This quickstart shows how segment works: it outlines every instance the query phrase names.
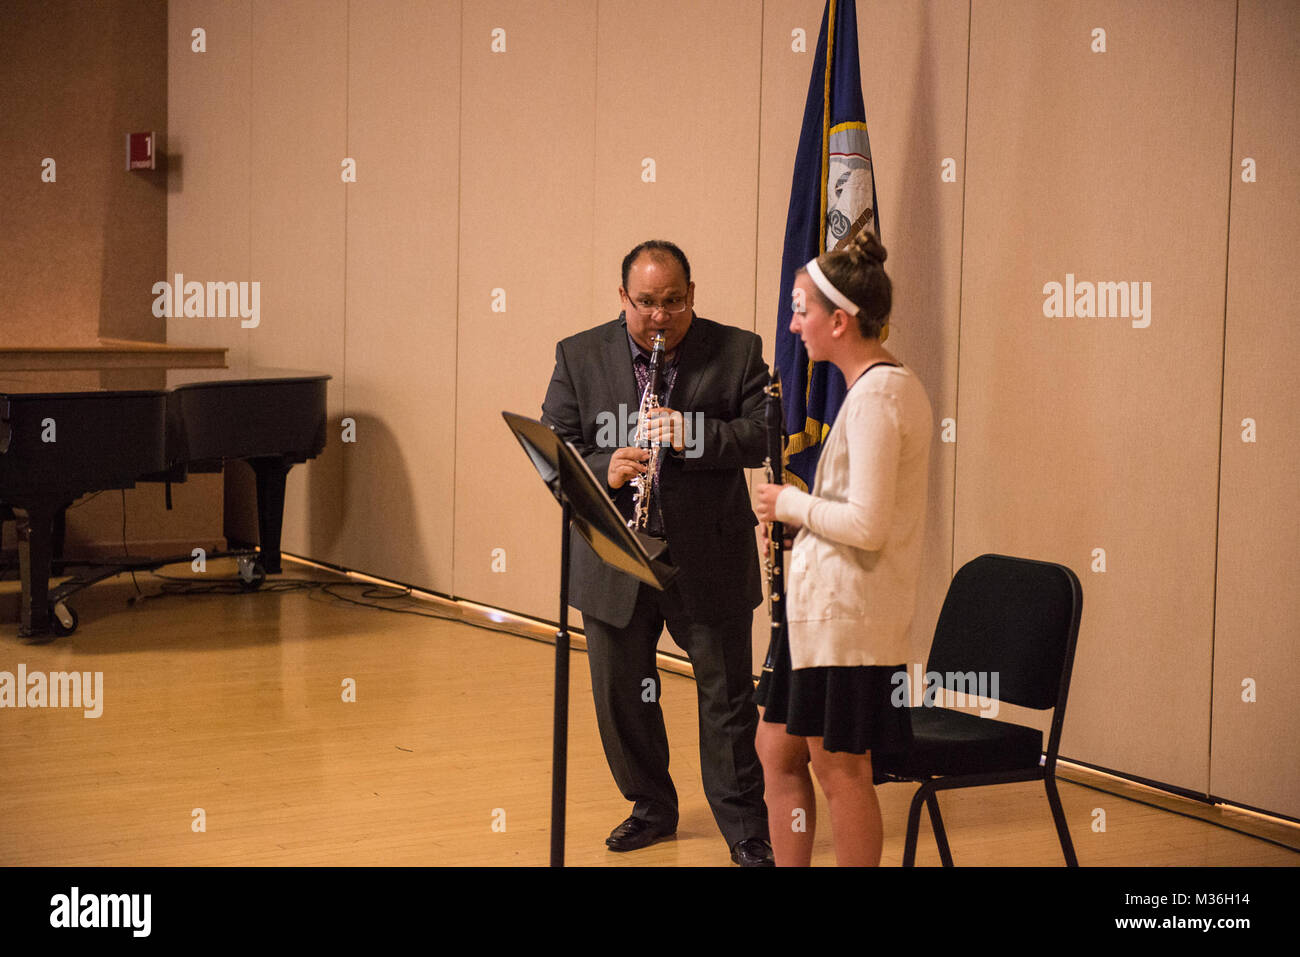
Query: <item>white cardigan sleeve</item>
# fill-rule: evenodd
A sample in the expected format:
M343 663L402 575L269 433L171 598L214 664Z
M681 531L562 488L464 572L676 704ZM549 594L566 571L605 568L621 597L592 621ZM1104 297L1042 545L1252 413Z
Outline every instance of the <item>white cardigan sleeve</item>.
M887 543L893 522L898 469L902 442L901 419L896 398L885 391L868 391L845 403L835 427L843 429L848 461L822 458L819 464L819 497L792 487L784 488L776 500L776 518L784 522L797 522L820 537L860 549L872 551L880 550Z

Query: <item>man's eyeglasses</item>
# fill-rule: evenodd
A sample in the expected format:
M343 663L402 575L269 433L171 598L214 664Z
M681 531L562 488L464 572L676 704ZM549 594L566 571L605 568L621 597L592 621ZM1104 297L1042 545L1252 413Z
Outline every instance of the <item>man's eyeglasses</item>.
M662 311L669 315L679 315L687 309L687 302L685 298L671 298L659 304L648 300L632 301L632 305L639 315L648 318L658 311Z

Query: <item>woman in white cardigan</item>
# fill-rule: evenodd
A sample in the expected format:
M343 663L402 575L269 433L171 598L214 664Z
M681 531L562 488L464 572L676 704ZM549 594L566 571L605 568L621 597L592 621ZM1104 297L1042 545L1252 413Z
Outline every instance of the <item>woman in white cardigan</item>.
M761 522L779 521L797 533L791 552L786 591L787 644L776 652L773 671L760 683L757 698L763 709L755 744L763 766L774 856L779 866L810 864L815 826L815 799L808 764L826 793L837 860L840 865L879 865L883 827L874 785L871 753L905 750L911 736L901 685L923 542L928 464L934 419L921 382L880 344L891 304L891 284L883 268L886 251L873 234L864 230L844 249L824 254L796 274L791 331L801 336L810 359L830 361L842 371L849 390L823 446L811 495L791 486L759 485L755 507Z

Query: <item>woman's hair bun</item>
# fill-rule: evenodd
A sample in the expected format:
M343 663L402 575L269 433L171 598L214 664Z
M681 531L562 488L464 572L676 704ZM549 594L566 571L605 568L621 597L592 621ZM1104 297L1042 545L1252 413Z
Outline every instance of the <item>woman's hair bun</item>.
M857 267L883 266L887 256L887 251L873 232L868 229L861 229L844 249L848 254L851 263Z

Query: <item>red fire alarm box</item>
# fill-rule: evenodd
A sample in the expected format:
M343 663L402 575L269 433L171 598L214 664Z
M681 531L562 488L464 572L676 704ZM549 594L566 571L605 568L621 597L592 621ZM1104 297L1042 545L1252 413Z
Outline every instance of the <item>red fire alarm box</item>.
M127 134L127 170L148 169L156 169L155 154L155 132L144 132Z

